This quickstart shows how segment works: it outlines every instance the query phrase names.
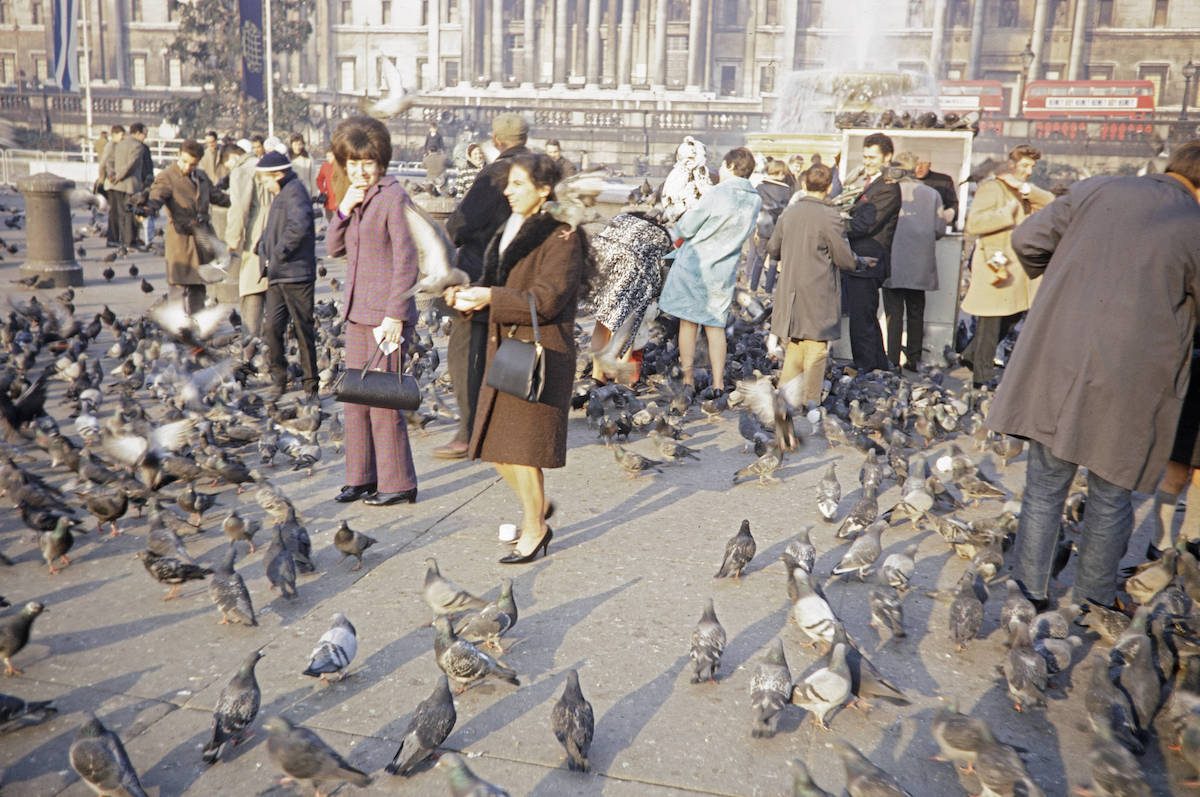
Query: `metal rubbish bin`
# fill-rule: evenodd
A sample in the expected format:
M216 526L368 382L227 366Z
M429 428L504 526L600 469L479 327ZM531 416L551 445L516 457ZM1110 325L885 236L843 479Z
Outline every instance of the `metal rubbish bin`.
M39 283L48 279L53 281L53 287L82 286L84 281L82 268L75 258L73 232L69 199L69 192L75 188L75 182L44 172L17 180L17 187L25 201L27 258L20 268L21 278L38 277Z

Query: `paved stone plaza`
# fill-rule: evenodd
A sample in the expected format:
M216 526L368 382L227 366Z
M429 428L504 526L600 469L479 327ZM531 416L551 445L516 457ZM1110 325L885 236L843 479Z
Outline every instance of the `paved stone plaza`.
M14 797L91 794L68 767L67 750L87 710L119 734L151 795L243 795L286 793L267 754L262 720L280 713L316 732L376 782L365 791L344 787L338 794L447 793L445 775L428 768L407 779L384 774L417 703L428 695L440 673L433 658L430 613L421 596L425 557L436 556L444 575L488 599L497 595L499 578L513 576L520 621L506 637L505 661L520 674L521 687L491 681L456 698L458 723L445 746L464 752L473 771L516 795L789 795L788 760L804 759L823 788L839 794L845 778L831 741L847 738L918 797L977 793L977 781L929 758L937 752L929 722L942 701L957 699L960 709L987 720L1000 740L1024 749L1028 769L1048 795L1064 795L1088 781L1087 640L1044 711L1015 713L997 669L1006 650L997 627L1004 586L993 585L983 635L957 654L946 630L949 602L928 594L953 585L965 568L938 535L901 526L884 533L885 556L921 539L913 590L903 603L909 636L876 650L863 583L841 582L826 589L833 609L883 673L911 696L911 707L877 702L869 714L847 707L822 731L797 707L787 709L774 739L750 738L749 681L757 662L775 637L781 637L794 676L818 658L790 623L781 551L802 526L813 523L820 581L845 550L815 512L814 486L830 462L838 461L845 513L857 498L861 453L812 438L785 463L778 486L731 485L732 472L748 462L733 412L711 422L694 409L687 425L701 458L634 480L627 478L578 412L572 416L568 467L547 474L547 492L557 505L550 556L525 567L501 568L497 524L518 519L518 502L488 464L435 460L429 452L453 433L445 420L412 437L420 485L416 506L380 509L332 502L343 479L341 455L327 445L312 477L279 467L269 475L295 503L312 536L318 574L299 577L299 599L289 603L269 593L262 559L269 535L259 532L260 551L237 562L259 613L260 627L223 626L202 582L190 582L172 603L134 556L143 546L147 526L130 513L118 538L78 535L70 566L52 577L9 500L0 514L0 549L15 565L0 570L0 592L16 606L35 599L49 607L15 662L25 675L0 679L0 691L29 699L55 699L61 714L44 725L11 733L0 739L0 792ZM254 737L210 768L200 762L216 697L247 653L260 646L266 653L257 670L264 699ZM136 314L152 303L126 271L132 261L160 292L165 289L162 258L141 254L113 265L119 275L108 285L100 278L103 239L89 237L76 312L88 319L105 304L122 316ZM590 774L569 773L550 728L550 711L573 667L597 716ZM301 675L311 649L339 610L356 625L360 647L348 679L327 687ZM718 684L692 685L688 654L692 631L709 596L729 636ZM219 521L230 509L261 519L253 494L222 486L199 534L185 539L197 561L212 566L225 549ZM743 518L749 518L759 551L741 581L713 581L725 544ZM1140 762L1157 795L1193 773L1155 737ZM340 520L378 539L358 573L332 547L333 531ZM0 228L0 237L22 249L0 263L0 290L17 302L34 294L16 284L25 232ZM1142 500L1131 552L1144 551L1149 524ZM1011 492L1023 485L1024 455L1000 476ZM54 382L50 406L66 432L71 431ZM997 514L1001 504L987 501L963 518ZM99 357L113 341L106 330L88 353ZM656 457L650 442L636 435L629 448ZM889 481L879 505L894 504L898 489ZM326 261L331 277L343 278L342 263ZM12 206L20 197L0 191L0 203ZM317 298L329 297L328 279L320 281ZM984 472L997 474L989 454ZM46 301L61 291L37 292Z

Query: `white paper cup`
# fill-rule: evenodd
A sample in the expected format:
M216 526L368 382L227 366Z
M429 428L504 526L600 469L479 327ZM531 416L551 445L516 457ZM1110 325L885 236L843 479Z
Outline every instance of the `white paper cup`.
M510 523L505 523L499 525L499 540L503 542L511 542L517 539L517 525Z

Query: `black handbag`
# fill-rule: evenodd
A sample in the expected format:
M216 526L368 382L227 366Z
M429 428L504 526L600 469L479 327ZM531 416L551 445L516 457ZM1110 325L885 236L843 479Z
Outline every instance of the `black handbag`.
M514 338L516 326L511 327L508 336L502 339L489 367L487 381L488 386L530 402L539 402L544 387L546 366L533 295L528 294L534 338L533 343Z
M383 358L383 349L379 347L363 369L346 369L339 378L334 388L335 399L340 402L357 404L393 410L413 411L419 407L421 402L421 391L416 379L410 375L400 372L373 370L373 366Z

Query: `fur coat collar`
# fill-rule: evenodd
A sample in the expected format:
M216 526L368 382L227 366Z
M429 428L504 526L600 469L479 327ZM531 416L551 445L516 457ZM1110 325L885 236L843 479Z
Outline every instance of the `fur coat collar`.
M509 274L515 265L535 250L563 224L544 211L533 215L524 222L501 256L499 249L500 239L503 233L503 224L492 238L485 252L482 286L505 286Z

